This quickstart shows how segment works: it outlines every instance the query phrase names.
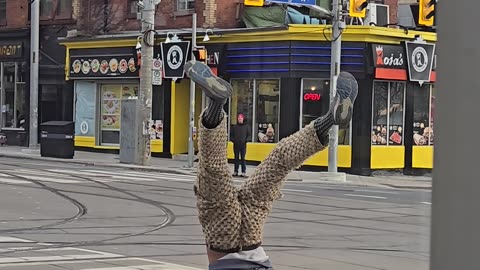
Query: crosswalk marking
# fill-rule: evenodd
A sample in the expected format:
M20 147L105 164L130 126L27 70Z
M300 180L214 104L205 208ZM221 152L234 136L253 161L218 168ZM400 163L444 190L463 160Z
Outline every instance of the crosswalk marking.
M80 170L54 169L40 172L36 170L26 169L19 169L13 170L4 171L5 173L0 172L0 183L11 184L33 184L28 179L30 180L63 184L72 184L89 182L87 180L80 177L90 178L96 181L107 183L111 182L134 181L150 182L157 181L193 182L195 181L195 176L191 175L186 175L166 173L155 173L133 172L121 172L94 170ZM26 178L26 179L20 179L17 177Z
M199 270L201 269L165 262L135 257L133 258L118 254L87 249L71 247L63 248L47 248L29 253L30 256L13 256L9 257L5 255L0 258L0 269L10 269L15 270L17 266L25 270L25 267L32 267L32 269L37 269L43 265L54 265L58 266L79 264L74 269L93 270L137 270L141 269L146 270ZM36 245L50 245L46 243L36 243L30 240L11 237L4 237L0 236L0 243L14 242L33 243ZM82 268L83 263L96 262L110 263L113 265L109 267L102 266L101 268ZM27 247L19 247L5 248L0 251L17 250L27 250L32 248L32 246Z
M0 244L7 246L0 249L0 252L11 251L29 250L39 246L44 246L45 248L37 251L33 250L28 253L29 256L22 256L22 253L14 254L7 254L0 256L0 269L10 269L15 270L17 266L24 270L27 267L33 267L30 269L41 269L41 265L71 265L78 264L74 269L93 270L136 270L140 269L147 270L201 270L196 268L159 261L135 257L128 257L124 255L116 254L108 252L72 247L55 248L49 247L49 243L34 242L30 240L6 236L0 236ZM82 267L83 263L94 262L112 263L110 267L101 266L101 268ZM9 244L14 244L17 243L24 243L30 246L22 246L8 247Z

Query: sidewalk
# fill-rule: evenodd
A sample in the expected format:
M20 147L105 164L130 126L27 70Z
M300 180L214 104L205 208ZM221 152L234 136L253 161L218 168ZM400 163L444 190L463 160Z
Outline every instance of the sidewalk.
M164 158L151 158L150 166L142 166L120 163L118 154L113 154L99 153L80 151L76 151L74 159L69 160L52 158L40 157L40 150L31 150L27 148L8 146L0 147L0 157L23 159L51 161L100 167L118 168L178 174L195 175L196 171L196 162L193 168L188 168L186 161L181 161ZM288 174L287 181L302 183L316 183L346 185L395 188L410 189L431 189L431 178L427 177L417 177L401 175L367 177L363 176L339 174L330 174L325 172L297 171ZM256 167L248 165L247 172L252 173ZM230 164L232 172L234 165Z

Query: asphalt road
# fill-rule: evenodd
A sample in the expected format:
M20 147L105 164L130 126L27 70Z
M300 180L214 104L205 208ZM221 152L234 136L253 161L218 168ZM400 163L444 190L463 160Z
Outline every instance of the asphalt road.
M207 264L201 229L198 224L192 186L195 179L191 176L73 165L60 162L44 162L2 158L0 164L0 269L24 270L43 269L125 270L134 269L206 269ZM277 270L290 269L368 270L373 269L404 270L427 270L429 257L430 192L425 190L403 190L291 182L284 185L284 198L275 205L275 209L267 223L265 234L265 247Z

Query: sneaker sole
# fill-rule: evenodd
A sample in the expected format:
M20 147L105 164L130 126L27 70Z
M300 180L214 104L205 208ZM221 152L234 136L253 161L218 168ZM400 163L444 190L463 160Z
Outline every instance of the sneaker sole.
M335 121L340 127L344 128L348 126L352 118L353 114L353 104L349 98L341 100L342 99L338 96L337 95L336 102L334 113L334 117Z
M229 83L215 75L208 66L202 63L196 61L192 64L191 62L187 63L186 68L186 72L189 78L193 80L197 84L199 84L204 90L206 95L210 98L217 100L221 100L228 99L231 95L233 91L232 87Z
M353 115L353 108L355 100L358 94L358 85L353 75L349 74L343 74L343 77L339 77L339 80L343 80L341 87L337 88L337 94L334 101L333 111L333 115L335 120L335 124L339 125L340 127L344 128L348 127Z

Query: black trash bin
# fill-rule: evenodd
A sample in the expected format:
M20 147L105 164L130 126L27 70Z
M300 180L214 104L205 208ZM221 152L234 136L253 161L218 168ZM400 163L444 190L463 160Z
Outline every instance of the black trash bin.
M74 122L66 121L49 121L41 124L41 139L40 152L42 157L50 157L70 159L74 158Z

